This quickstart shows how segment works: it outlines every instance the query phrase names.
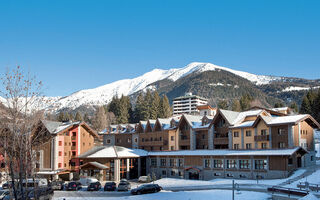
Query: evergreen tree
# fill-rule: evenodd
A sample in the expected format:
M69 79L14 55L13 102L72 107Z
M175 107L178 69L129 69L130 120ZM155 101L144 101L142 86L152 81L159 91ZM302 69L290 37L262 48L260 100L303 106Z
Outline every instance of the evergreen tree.
M107 127L107 119L105 111L103 107L102 106L98 108L94 116L92 123L94 129L98 131L101 131Z
M145 101L144 99L146 106L146 113L143 115L145 115L144 118L147 119L151 119L152 102L153 99L152 94L150 90L147 90L147 92L145 96Z
M135 112L134 110L135 121L137 122L141 120L146 120L147 118L147 106L145 102L145 99L142 93L139 93L139 94L136 101Z
M117 123L124 124L124 123L128 123L129 115L129 114L128 110L130 106L129 104L131 104L129 98L123 95L121 96L118 106L120 107L118 108L119 112L117 116L116 114L117 119Z
M300 113L305 114L310 114L312 113L311 108L310 102L308 98L308 96L304 96L303 100L301 104L300 111Z
M159 118L167 118L171 116L172 114L172 112L170 106L169 101L166 95L163 95L160 101L160 109Z
M221 100L217 103L219 104L217 105L219 109L228 109L228 104L227 100Z
M241 106L239 101L240 100L234 99L232 103L232 111L240 112L241 110Z
M83 121L89 124L91 124L91 121L88 114L86 112L83 118Z
M83 119L81 113L78 111L76 114L74 119L76 120L74 121L83 121Z
M277 102L276 104L275 102L274 108L277 108L284 107L284 104L281 102Z
M292 102L290 105L290 107L293 111L293 112L297 113L298 111L298 104L297 106L296 102Z
M152 102L151 104L150 117L151 119L155 119L159 117L160 115L160 97L157 91L156 90L153 94Z
M58 116L57 117L57 121L62 122L65 120L65 116L63 112L60 112Z
M249 109L250 107L251 102L253 101L253 97L249 94L244 94L240 99L241 110L243 111Z

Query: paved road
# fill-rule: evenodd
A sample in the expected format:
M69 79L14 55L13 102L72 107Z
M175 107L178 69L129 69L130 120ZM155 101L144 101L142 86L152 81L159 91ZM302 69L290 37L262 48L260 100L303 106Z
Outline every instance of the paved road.
M92 192L84 191L55 191L54 194L54 198L57 199L63 199L63 197L81 197L85 198L86 197L118 197L129 196L131 195L130 192L112 192L96 191Z

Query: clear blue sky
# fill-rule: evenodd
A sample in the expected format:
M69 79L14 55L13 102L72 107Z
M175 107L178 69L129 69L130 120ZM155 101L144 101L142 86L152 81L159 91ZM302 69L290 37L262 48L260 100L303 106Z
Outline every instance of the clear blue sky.
M5 68L21 65L37 76L45 85L45 93L50 96L67 95L77 90L95 87L121 79L136 77L156 67L164 69L175 67L182 67L193 61L212 63L257 74L291 76L295 76L313 79L320 78L320 1L286 0L246 0L206 1L196 0L192 1L164 0L155 1L149 0L108 1L104 0L73 1L69 0L57 1L40 0L36 1L16 1L2 0L0 4L0 72L3 73Z

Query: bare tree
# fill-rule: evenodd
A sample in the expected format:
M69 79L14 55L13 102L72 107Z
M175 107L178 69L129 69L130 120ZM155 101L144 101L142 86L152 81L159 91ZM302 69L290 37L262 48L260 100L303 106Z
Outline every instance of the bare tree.
M9 175L12 186L11 191L15 198L18 199L18 192L19 194L19 198L26 199L27 179L35 177L35 172L36 152L34 147L39 145L47 141L41 134L41 129L36 135L34 129L37 127L40 120L43 116L43 112L38 110L43 104L44 99L41 95L42 82L37 80L28 73L24 73L19 66L12 70L8 69L6 73L1 78L4 88L0 93L1 96L5 98L6 111L4 116L4 120L1 120L1 139L0 143L1 149L1 154L4 155L6 170Z

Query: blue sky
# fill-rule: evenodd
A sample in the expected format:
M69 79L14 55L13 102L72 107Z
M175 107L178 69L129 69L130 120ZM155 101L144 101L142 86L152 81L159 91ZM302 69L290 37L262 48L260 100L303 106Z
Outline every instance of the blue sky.
M37 1L13 1L5 0L0 2L0 73L3 73L5 68L20 65L43 81L45 85L45 94L52 96L60 96L67 95L78 90L100 86L121 79L135 77L155 68L169 69L175 67L182 67L191 62L209 62L219 65L258 74L272 75L293 76L315 79L320 77L320 11L320 1L284 0L260 0L192 1L164 0L154 1L150 0L106 1L84 1L78 0L58 1L41 0Z

